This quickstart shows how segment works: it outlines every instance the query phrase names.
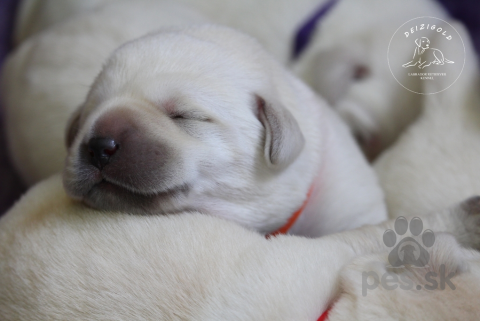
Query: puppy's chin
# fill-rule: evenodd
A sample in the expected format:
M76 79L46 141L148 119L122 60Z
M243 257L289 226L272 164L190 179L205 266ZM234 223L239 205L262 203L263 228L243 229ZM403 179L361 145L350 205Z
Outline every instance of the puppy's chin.
M186 210L184 209L179 209L177 205L181 200L185 198L189 190L188 185L184 185L173 188L163 192L149 195L133 192L125 188L105 180L103 180L96 184L82 197L82 201L89 206L102 210L127 212L133 214L170 214Z
M128 188L112 182L107 179L97 170L83 168L83 170L78 171L73 171L67 167L63 176L65 189L68 195L75 199L79 200L91 207L101 210L116 211L134 214L167 214L181 211L186 209L180 207L185 201L188 195L190 189L188 184L181 184L156 192L152 192L148 193L139 191L134 188Z

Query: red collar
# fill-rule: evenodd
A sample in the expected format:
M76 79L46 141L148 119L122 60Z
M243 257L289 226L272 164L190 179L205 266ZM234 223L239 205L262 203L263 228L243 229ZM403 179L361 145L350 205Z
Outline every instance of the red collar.
M327 308L327 310L321 315L317 321L327 321L328 316L331 309L332 308Z
M307 194L307 196L300 208L292 215L286 223L286 224L281 227L275 231L267 235L266 237L269 238L273 236L276 236L280 234L286 234L295 223L300 216L303 212L309 200L313 190L313 185L309 190Z

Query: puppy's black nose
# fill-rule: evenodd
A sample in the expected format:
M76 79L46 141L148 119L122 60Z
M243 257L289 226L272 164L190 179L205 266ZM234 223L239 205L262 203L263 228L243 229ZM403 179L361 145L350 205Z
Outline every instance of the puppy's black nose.
M116 153L120 146L112 139L108 138L91 138L88 143L88 150L91 158L91 162L93 165L101 170L110 162L110 158Z

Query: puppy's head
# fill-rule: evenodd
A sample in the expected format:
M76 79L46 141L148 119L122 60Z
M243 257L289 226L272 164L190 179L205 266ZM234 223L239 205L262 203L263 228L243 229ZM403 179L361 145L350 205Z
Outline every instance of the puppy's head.
M169 213L188 210L230 212L236 203L251 207L254 201L271 192L263 185L291 167L302 151L304 139L296 121L279 97L274 83L281 77L254 41L229 29L207 26L152 34L126 44L114 52L95 81L85 102L72 117L67 132L68 153L64 175L64 184L69 194L96 208L141 213Z
M347 124L365 154L370 160L374 160L382 151L393 143L405 128L418 114L419 95L405 94L404 88L397 84L385 60L385 40L390 39L392 35L387 30L372 32L368 24L364 28L340 38L326 33L319 33L313 40L311 45L293 66L294 71L326 100ZM407 46L394 54L400 57L410 57L412 48Z
M415 44L419 47L423 49L428 49L430 45L430 41L429 39L425 37L420 37L422 38L418 38L415 40Z
M379 74L373 58L372 50L364 43L363 39L342 39L342 42L333 42L329 45L321 46L321 41L316 42L295 65L294 68L299 75L334 108L349 126L358 142L367 156L373 159L379 153L380 141L378 126L370 110L368 110L371 97L375 97L375 90L382 91L376 84Z

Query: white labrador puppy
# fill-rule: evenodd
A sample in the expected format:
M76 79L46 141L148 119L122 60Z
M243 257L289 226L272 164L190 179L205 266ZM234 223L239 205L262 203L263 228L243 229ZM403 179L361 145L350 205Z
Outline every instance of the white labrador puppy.
M463 72L455 84L443 92L426 97L425 109L420 118L405 132L394 146L385 152L374 166L380 178L381 184L386 193L387 204L390 217L396 217L409 213L413 210L424 212L441 208L453 200L462 198L480 192L480 96L478 92L479 79L477 58L467 33L460 25L455 26L464 40L466 52L465 65ZM445 88L441 78L431 84L440 88Z
M382 196L373 173L350 136L347 128L329 108L305 85L284 69L251 38L228 28L207 25L185 28L153 34L125 44L113 53L96 79L85 101L71 119L67 139L69 148L64 175L65 188L71 196L97 208L142 213L174 213L191 210L227 218L263 233L271 233L287 223L290 233L312 236L318 236L384 220L386 216Z
M7 121L10 127L10 145L16 161L30 183L61 170L65 153L60 131L75 105L83 105L72 119L68 136L69 153L65 175L65 185L69 194L95 207L145 213L170 213L191 209L229 218L267 234L281 227L293 233L317 236L384 220L386 216L382 193L371 170L353 142L345 125L303 84L282 68L251 39L227 29L209 27L161 34L123 46L111 57L96 80L86 101L82 103L90 82L112 46L157 24L157 13L151 13L152 7L126 2L109 5L71 20L27 41L8 63L6 71ZM53 47L62 59L51 54ZM73 69L63 68L69 61ZM123 28L124 20L129 20L128 27ZM176 13L170 10L171 20Z
M453 320L477 320L479 309L476 299L480 293L480 253L459 247L452 237L437 232L452 231L464 245L480 245L480 198L474 198L456 207L423 217L424 227L435 231L436 241L430 252L430 266L423 268L401 268L396 270L401 280L416 286L425 284L427 272L444 273L456 289L412 290L374 288L362 273L383 275L388 268L386 249L381 240L385 230L394 228L393 221L318 239L308 239L292 236L280 236L267 240L262 236L228 221L193 212L166 216L140 216L93 210L70 199L63 190L60 176L56 176L36 186L8 213L0 220L0 312L3 320L304 320L316 320L331 305L328 320Z
M413 18L422 16L447 17L444 11L434 0L293 0L243 0L180 0L176 2L190 5L216 23L228 25L255 37L282 63L292 65L296 73L329 102L349 125L368 156L372 158L394 141L402 130L415 119L421 109L422 100L420 96L405 90L397 84L390 72L386 60L389 41L399 26ZM30 36L81 13L121 0L24 0L16 30L17 44ZM410 59L411 52L406 50L397 54ZM292 63L293 48L298 48L297 55ZM309 42L300 36L309 40L310 45L304 46L296 45Z

